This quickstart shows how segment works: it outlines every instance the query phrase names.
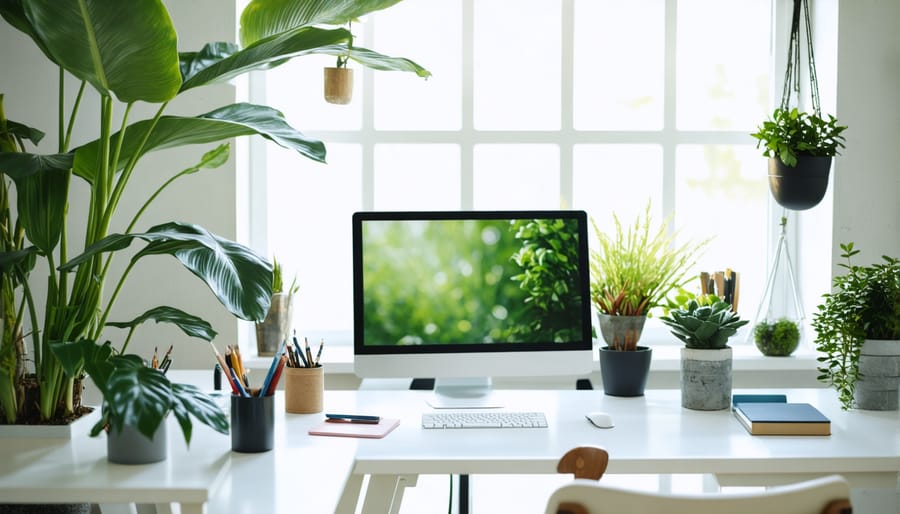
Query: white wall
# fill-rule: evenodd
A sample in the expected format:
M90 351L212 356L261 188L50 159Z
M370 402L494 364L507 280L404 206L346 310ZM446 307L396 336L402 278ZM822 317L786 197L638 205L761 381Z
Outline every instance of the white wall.
M879 260L881 255L900 257L900 100L900 32L896 31L900 17L900 2L885 2L877 0L839 1L837 97L837 112L841 121L850 128L846 131L846 148L841 157L835 160L834 183L833 263L839 259L838 243L853 241L862 252L855 263L866 264Z

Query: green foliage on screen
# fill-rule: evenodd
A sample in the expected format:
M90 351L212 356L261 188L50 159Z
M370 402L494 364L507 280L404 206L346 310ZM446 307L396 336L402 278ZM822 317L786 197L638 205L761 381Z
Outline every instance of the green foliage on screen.
M364 225L363 278L366 293L364 331L367 344L392 345L459 343L563 341L579 337L581 323L577 281L577 233L574 220L433 220L403 222L369 222Z

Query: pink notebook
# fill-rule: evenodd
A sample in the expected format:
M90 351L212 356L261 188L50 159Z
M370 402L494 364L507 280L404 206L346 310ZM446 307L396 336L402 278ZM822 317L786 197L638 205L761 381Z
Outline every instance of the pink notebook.
M355 423L336 421L325 421L318 425L312 428L307 432L311 435L368 438L382 438L399 425L400 419L392 419L382 418L377 424Z

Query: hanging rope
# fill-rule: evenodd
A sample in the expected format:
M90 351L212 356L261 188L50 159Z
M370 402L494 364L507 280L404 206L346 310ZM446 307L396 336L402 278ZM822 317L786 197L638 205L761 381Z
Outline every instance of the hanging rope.
M808 0L794 0L788 55L780 108L785 111L789 110L790 100L792 93L797 94L799 104L801 73L800 39L801 9L805 25L805 29L811 97L813 109L816 116L821 117L821 112L813 46L813 42L809 11Z

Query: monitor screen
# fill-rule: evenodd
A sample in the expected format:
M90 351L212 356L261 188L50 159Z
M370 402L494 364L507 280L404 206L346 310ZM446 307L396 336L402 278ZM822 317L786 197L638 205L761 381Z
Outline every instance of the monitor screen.
M439 379L506 376L575 375L590 373L592 347L589 290L589 267L586 214L582 211L447 211L439 212L360 212L353 215L354 329L355 372L361 377L433 377Z

